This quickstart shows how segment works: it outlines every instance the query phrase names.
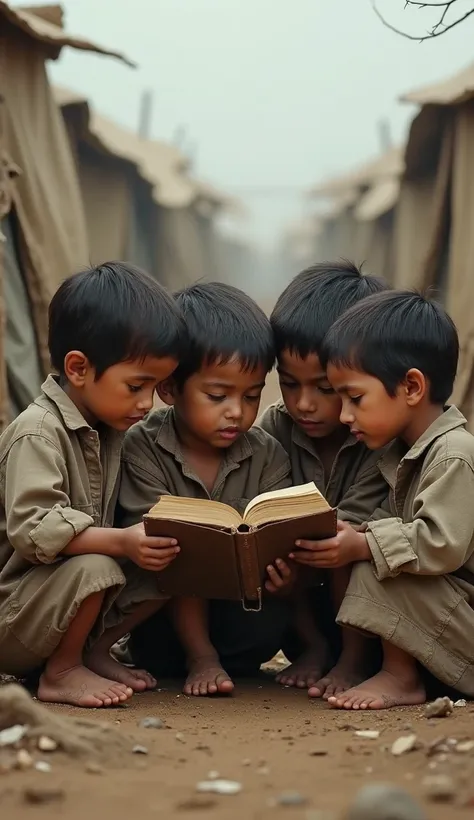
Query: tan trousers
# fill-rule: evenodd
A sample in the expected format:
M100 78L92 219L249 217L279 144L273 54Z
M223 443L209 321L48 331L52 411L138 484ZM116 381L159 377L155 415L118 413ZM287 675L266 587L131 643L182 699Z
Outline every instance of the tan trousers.
M469 583L454 576L428 576L401 574L394 578L378 581L369 562L362 562L354 566L347 592L337 617L338 624L359 629L380 637L405 651L415 658L439 680L469 696L474 696L474 587Z
M20 676L28 673L41 666L56 649L84 600L94 593L106 590L101 611L90 637L92 644L108 628L119 623L141 603L151 600L161 600L165 597L158 591L154 574L141 569L131 562L118 563L111 557L92 554L69 557L48 565L35 565L17 582L12 582L12 592L0 607L0 672Z

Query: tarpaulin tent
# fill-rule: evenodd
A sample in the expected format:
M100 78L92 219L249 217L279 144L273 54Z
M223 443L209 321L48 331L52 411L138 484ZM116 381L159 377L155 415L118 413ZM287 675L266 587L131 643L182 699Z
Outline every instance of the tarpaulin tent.
M20 9L0 0L0 204L1 230L6 240L1 247L0 342L0 428L36 394L43 375L49 365L47 349L47 307L52 294L63 278L88 261L89 254L85 221L76 170L63 120L56 106L46 73L46 60L57 58L63 46L115 56L121 56L87 40L67 34L62 27L62 11L56 6Z

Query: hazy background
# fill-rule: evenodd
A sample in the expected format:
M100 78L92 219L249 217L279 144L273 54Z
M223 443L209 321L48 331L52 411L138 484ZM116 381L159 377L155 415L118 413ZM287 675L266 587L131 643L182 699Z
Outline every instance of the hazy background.
M178 138L194 161L194 172L246 200L251 214L241 231L266 248L275 243L285 226L309 207L301 195L313 182L365 160L380 149L379 120L388 118L393 142L401 140L414 110L396 101L401 93L451 74L474 59L472 19L438 39L424 43L410 42L387 30L375 16L369 0L63 0L68 30L123 51L140 66L132 71L111 59L65 50L59 61L50 67L53 81L85 93L100 112L135 130L138 126L140 97L146 87L155 92L151 136L169 141ZM379 7L392 22L415 34L425 33L437 10L404 10L404 0L380 0ZM45 1L29 0L31 6Z

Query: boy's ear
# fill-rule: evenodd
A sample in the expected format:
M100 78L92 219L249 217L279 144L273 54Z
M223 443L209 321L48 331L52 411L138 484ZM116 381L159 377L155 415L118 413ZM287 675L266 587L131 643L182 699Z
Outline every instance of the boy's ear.
M78 388L83 387L87 374L91 367L89 360L81 351L74 350L67 353L64 360L64 372L68 381L73 387Z
M170 406L174 405L177 388L176 384L172 376L164 380L157 385L156 391L160 399L166 404Z
M405 393L407 404L414 407L424 398L428 389L426 378L422 372L415 368L413 368L407 371L403 384L403 388Z

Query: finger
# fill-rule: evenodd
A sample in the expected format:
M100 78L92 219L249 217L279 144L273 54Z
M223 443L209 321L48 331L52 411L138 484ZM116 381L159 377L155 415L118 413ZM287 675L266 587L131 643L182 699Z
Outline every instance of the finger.
M335 547L338 542L336 538L331 538L327 539L314 541L303 540L299 540L295 542L297 547L309 551L318 552L322 550L326 550Z
M285 561L281 559L277 559L276 562L277 567L280 574L284 579L290 578L292 573L291 569Z
M147 536L146 539L146 546L153 549L170 547L177 546L178 543L176 539L167 537L163 537Z
M267 572L272 583L277 586L279 587L282 585L282 581L280 576L277 570L272 565L268 565L267 568Z
M322 553L318 554L312 553L298 552L294 554L294 560L301 564L318 567L332 566L335 559L334 553Z
M265 588L268 592L272 593L276 593L278 590L271 581L267 580L265 583Z
M161 549L153 549L147 548L142 550L141 553L142 558L146 560L159 560L170 559L174 557L179 553L180 549L179 547L171 547L173 548Z
M173 558L164 561L159 559L155 560L151 559L145 562L146 563L146 567L152 571L158 572L164 569L172 562Z

